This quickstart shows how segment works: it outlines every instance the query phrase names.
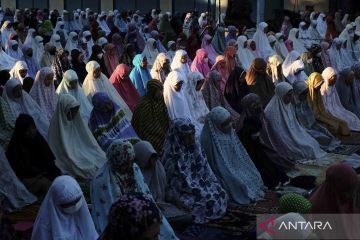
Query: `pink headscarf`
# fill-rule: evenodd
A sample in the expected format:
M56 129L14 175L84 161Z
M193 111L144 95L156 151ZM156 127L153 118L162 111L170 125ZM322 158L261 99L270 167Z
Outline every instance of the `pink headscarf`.
M208 34L205 34L202 40L201 48L205 50L208 54L209 61L210 65L211 65L215 64L216 58L218 55L213 46L210 40L213 38Z
M114 87L118 92L132 111L134 111L136 106L140 99L139 93L138 92L134 86L129 78L130 68L125 64L119 64L111 76L109 80Z
M287 49L289 53L294 50L292 46L292 42L293 44L292 40L288 39L284 42Z
M191 71L194 72L199 72L204 76L206 77L210 71L210 69L208 63L203 60L208 57L208 52L207 54L206 50L201 48L196 51L196 55L191 65Z
M220 83L220 88L222 92L224 92L225 86L227 81L230 74L226 59L223 55L220 55L216 57L216 61L212 68L211 67L211 71L215 70L219 72L220 73L222 77L222 81Z

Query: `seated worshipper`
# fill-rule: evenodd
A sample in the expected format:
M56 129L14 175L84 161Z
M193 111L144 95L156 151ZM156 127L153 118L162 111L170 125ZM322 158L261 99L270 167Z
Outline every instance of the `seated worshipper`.
M249 70L247 71L246 76L246 82L250 91L251 92L256 94L259 95L262 101L263 106L266 107L269 102L274 95L274 85L272 81L266 72L267 65L266 61L261 58L255 58Z
M56 158L56 164L64 174L68 174L77 178L87 179L91 179L99 168L106 162L106 158L105 154L100 147L91 133L88 127L78 112L79 112L80 104L72 95L66 94L60 94L56 110L50 124L48 141L50 147Z
M127 194L122 196L114 202L109 211L109 223L101 237L98 239L105 240L110 240L125 239L129 240L144 239L159 239L162 217L159 209L151 197L146 194L137 193L135 194Z
M144 178L138 165L134 162L135 158L135 154L133 146L129 142L120 140L118 139L113 142L107 150L106 155L108 160L93 179L90 188L90 193L92 205L92 215L96 228L99 233L103 232L108 224L108 215L112 204L120 197L126 194L132 194L137 193L150 194L150 191L144 180ZM177 239L171 227L164 216L160 229L160 235L162 240L173 239Z
M132 62L134 67L131 72L129 76L131 80L138 92L141 98L142 97L146 94L146 86L147 82L151 79L151 76L149 71L147 67L148 63L146 56L142 55L143 54L139 54L134 57L133 62Z
M156 79L164 83L166 78L170 72L171 71L170 67L170 63L168 58L167 58L166 54L162 53L161 53L157 55L157 56L153 66L150 72L152 79Z
M7 46L5 51L7 55L17 60L18 61L22 59L23 54L21 50L17 41L15 40L10 40L9 43L9 45Z
M97 92L103 92L107 94L111 99L115 103L119 106L124 110L129 121L131 120L132 115L131 111L123 99L116 90L110 82L108 78L102 73L102 69L99 64L95 61L91 61L86 64L86 69L88 73L84 81L82 88L85 94L91 103L93 95Z
M17 61L16 63L10 71L10 77L19 81L22 83L23 83L24 78L28 76L27 71L28 73L28 67L26 63L27 62L21 61Z
M260 22L262 23L259 23L256 31L253 37L254 40L258 49L259 49L260 56L265 60L267 60L269 56L275 55L275 52L271 47L267 37L266 34L268 30L268 24L264 22Z
M46 116L47 120L50 121L55 111L56 106L57 102L58 96L55 91L55 87L53 81L54 77L54 73L52 69L48 67L44 67L39 70L37 74L33 85L30 92L30 95L40 107L42 111Z
M82 85L87 75L86 66L84 59L85 57L83 53L77 49L73 49L71 52L71 64L72 68L77 74L80 86Z
M286 57L283 63L282 64L282 72L285 78L288 78L290 74L292 69L291 67L294 62L298 60L300 60L301 54L295 50L294 50L290 52L289 53Z
M205 124L201 136L201 145L206 154L209 164L225 190L226 190L230 198L231 202L238 204L249 204L250 202L258 200L264 196L264 185L261 176L237 136L234 129L232 127L232 122L230 114L227 110L222 107L216 107L206 116Z
M49 42L54 46L55 46L57 51L63 48L63 47L61 43L60 36L58 34L54 33L54 35L53 33Z
M54 72L54 82L56 87L59 85L63 77L63 75L67 70L71 69L71 66L68 58L69 54L69 53L67 50L63 49L58 49L55 58L52 64L52 68Z
M157 48L156 40L152 38L149 38L146 43L146 45L142 53L143 56L146 57L148 63L147 66L147 67L150 72L152 68L159 53L158 49Z
M33 118L26 114L20 114L16 121L14 133L9 144L6 155L12 168L18 177L31 193L38 195L45 195L54 179L61 174L60 170L55 165L55 157L45 139L37 131Z
M216 71L220 73L222 78L221 82L220 83L220 88L222 92L224 92L226 83L227 83L228 79L230 74L228 64L225 57L226 56L220 55L216 57L216 61L214 65L212 66L211 71Z
M42 203L33 227L32 235L32 239L71 239L94 240L98 239L98 236L82 191L76 180L70 176L60 176L55 179Z
M250 67L254 59L254 57L250 50L248 49L247 42L247 37L243 35L242 35L238 37L237 42L238 48L237 53L237 57L242 67L246 70L248 70Z
M26 63L28 67L28 73L27 71L28 76L29 76L34 79L36 75L36 73L40 70L40 66L37 60L34 56L33 53L33 49L27 45L23 45L22 47L23 55L21 59L22 61L26 62Z
M0 146L2 146L5 150L7 147L8 143L9 143L14 130L16 118L9 105L1 96L0 98L0 123L1 121L0 128Z
M304 71L306 75L310 75L311 73L315 72L314 65L314 57L315 57L317 53L315 52L318 50L316 45L314 45L310 48L309 48L308 52L301 54L300 61L301 59L304 64Z
M174 71L176 71L175 70L179 72L184 76L189 76L187 75L191 72L190 67L188 60L188 56L186 51L180 49L176 51L175 56L171 64L171 70ZM187 79L184 79L185 83L184 81L185 86L187 84Z
M214 48L212 44L212 38L209 34L205 34L203 37L201 47L203 49L208 53L209 63L212 66L215 62L215 60L218 55Z
M332 115L338 118L343 120L347 123L350 130L355 131L360 131L360 119L353 113L345 109L341 103L335 84L337 80L337 73L334 68L328 67L323 71L322 76L324 80L324 84L322 85L320 90L326 111Z
M192 60L195 58L196 52L197 50L201 48L201 41L199 31L199 29L197 25L192 25L190 28L190 35L186 41L185 48L185 49L187 52L190 59Z
M73 96L80 104L81 108L80 109L80 114L83 119L84 119L85 123L88 123L92 109L93 108L89 100L85 95L82 88L79 85L78 81L78 77L75 71L70 69L64 73L63 78L60 84L56 90L57 95L58 94L69 94Z
M303 61L301 60L296 60L290 65L290 69L286 78L287 82L288 82L291 84L292 84L296 81L306 81L308 78L304 71L305 67Z
M104 56L105 65L109 74L110 77L113 72L114 72L116 68L119 63L119 58L116 53L116 48L114 44L110 43L108 43L104 48L105 51Z
M308 99L309 91L308 87L306 83L302 81L295 81L293 84L294 95L293 102L297 119L302 127L314 138L318 141L321 146L338 145L339 141L324 127L319 124L316 120Z
M125 111L120 107L113 102L106 93L98 92L94 94L92 99L92 103L94 107L91 113L89 123L89 127L95 138L103 150L106 151L106 150L114 140L119 139L133 141L138 139L137 135L135 131L128 120L125 115Z
M336 38L335 38L332 43L330 48L328 51L328 52L330 59L331 66L338 72L342 71L343 69L347 67L352 67L348 65L347 64L345 60L345 55L343 55L341 51L343 43L342 39Z
M188 76L188 84L185 88L185 94L192 120L192 124L194 124L196 128L199 132L199 135L201 131L205 122L205 118L206 116L209 112L209 110L204 100L204 98L202 94L201 89L205 81L204 77L201 73L197 72L191 72Z
M162 160L167 176L168 187L166 195L168 201L175 203L180 202L179 205L184 205L189 208L196 223L205 223L211 220L218 219L225 215L227 205L228 197L225 191L221 186L215 175L211 169L202 151L198 140L195 140L195 126L187 119L175 119L170 127L168 135L165 144Z
M163 92L163 85L160 81L156 80L150 80L147 84L147 92L144 97L140 100L135 109L132 120L132 125L135 130L140 138L144 140L149 141L158 153L162 153L164 141L168 131L170 119L168 113L166 105L164 101Z
M141 171L144 177L145 182L148 186L153 197L156 202L165 202L165 196L167 184L166 173L162 163L161 163L158 155L156 151L150 143L146 141L140 141L134 145L134 147L136 162L141 169Z
M41 67L51 67L53 62L55 59L56 51L56 47L50 43L49 42L45 44L44 49L44 53L41 57L40 63L39 61Z
M222 106L223 107L229 111L231 115L233 123L235 124L235 129L237 129L241 127L240 119L240 115L234 110L228 102L223 93L220 89L220 84L222 80L222 77L220 73L216 71L210 71L209 75L203 85L201 90L203 95L203 97L208 108L210 110L218 106Z
M166 57L170 60L170 64L171 63L175 55L176 47L176 42L174 41L169 41L167 45L168 49L167 54L166 52Z
M220 55L224 53L226 43L225 34L225 29L223 27L219 26L216 30L215 34L212 40L212 44L216 52Z
M343 120L334 116L326 110L321 94L321 87L324 83L324 79L320 73L312 73L306 82L308 86L310 103L316 120L320 122L320 124L325 125L328 130L335 136L346 136L350 135L350 130L346 121Z
M253 56L254 59L259 58L261 58L261 55L259 49L258 49L256 44L254 40L252 39L248 39L247 42L247 47L250 52Z
M307 52L307 49L306 49L304 44L302 40L299 39L299 29L295 28L292 28L289 33L289 35L288 39L292 41L293 47L293 49L300 53L301 54Z
M191 71L194 72L198 72L202 74L203 76L207 76L210 71L208 60L209 60L208 55L208 54L205 50L201 48L196 51L196 55L191 65Z
M127 65L123 64L119 64L116 68L114 72L112 74L109 80L114 87L120 95L124 100L132 112L134 111L136 106L140 99L140 97L136 89L131 81L129 77L130 69Z
M353 70L350 68L346 68L340 72L335 84L338 95L342 105L345 109L352 112L359 118L360 118L360 102L355 102L356 97L355 96L354 91L356 91L357 90L352 90L356 87L354 83L355 74Z
M63 48L66 44L66 42L68 38L68 34L66 29L65 28L65 23L62 21L57 21L56 24L54 31L54 35L55 34L59 35L60 39L59 39L62 46Z
M5 154L4 149L0 146L0 165L1 163L0 187L1 197L5 199L6 206L2 205L1 212L6 211L10 212L21 209L37 201L37 198L31 193L29 191L24 185L18 178L11 166ZM5 236L0 234L3 238ZM1 234L3 232L0 230Z
M245 79L246 73L247 72L242 69L238 67L236 67L231 73L225 87L224 95L226 99L230 105L234 110L240 114L242 111L241 105L240 103L242 98L248 94L250 92Z
M164 84L164 100L167 107L170 119L173 120L177 118L191 118L191 115L187 100L186 99L186 94L184 88L188 85L184 85L184 78L188 78L177 71L172 71L168 76Z
M129 44L126 44L125 47L124 51L121 57L120 58L120 63L126 64L127 65L132 69L134 67L132 61L133 63L134 56L135 58L136 53L134 49L133 45Z
M21 113L30 115L34 120L37 128L40 134L46 139L48 135L49 122L46 117L43 113L40 107L32 98L29 94L22 90L22 85L17 79L11 79L5 84L5 88L2 95L3 99L7 102L16 119Z
M234 46L228 46L225 48L224 55L225 59L227 64L226 64L228 68L228 72L230 73L234 70L237 65L238 67L237 57L236 52L237 54L237 48ZM236 45L236 40L235 43Z
M288 50L285 45L284 41L285 38L283 34L279 32L275 34L276 40L275 46L274 47L277 54L283 59L285 59L289 53Z
M95 46L92 46L92 53L88 61L88 62L95 61L99 64L102 70L103 74L107 77L109 77L111 73L110 74L107 70L107 67L105 63L103 50L101 46L97 45L93 45Z
M79 37L77 33L75 32L70 32L65 47L66 50L71 53L71 51L78 48L78 43Z
M267 106L264 111L264 128L261 137L262 142L266 145L279 152L284 156L294 161L303 160L317 159L324 156L326 154L320 147L317 141L310 135L307 132L300 124L296 118L295 110L291 104L293 96L293 88L289 83L283 82L277 85L275 89L275 94Z
M282 66L283 62L282 58L278 55L274 55L270 57L269 56L267 67L267 74L272 77L272 80L274 84L275 85L280 82L284 81L282 70Z
M280 182L285 183L288 179L288 178L282 168L279 168L269 156L267 153L269 151L261 142L259 137L262 126L262 119L255 115L245 117L244 121L244 125L242 129L238 133L239 138L243 144L247 152L254 163L256 167L260 173L263 181L265 185L270 189L275 189ZM251 109L249 106L249 110Z

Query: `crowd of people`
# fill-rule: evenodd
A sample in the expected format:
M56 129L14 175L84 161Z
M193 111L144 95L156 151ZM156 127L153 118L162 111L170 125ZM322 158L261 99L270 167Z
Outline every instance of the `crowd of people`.
M153 10L147 16L138 11L121 12L117 10L97 13L90 9L61 12L36 9L18 9L14 12L7 8L0 16L2 20L0 58L0 154L1 158L0 193L5 210L12 212L39 201L41 206L33 227L32 239L161 239L166 240L179 239L159 206L164 202L191 216L194 223L201 224L224 217L229 206L253 204L262 199L268 190L274 190L288 182L287 174L297 163L320 160L343 146L341 140L356 135L360 130L360 19L338 11L334 15L316 12L301 15L302 20L297 28L287 15L279 29L270 29L265 21L258 24L254 36L244 28L224 24L223 14L217 22L209 13L172 14ZM284 213L303 213L299 206L308 206L306 212L325 213L357 213L356 196L358 181L354 169L344 163L339 163L328 168L325 181L308 200L297 195L285 198L282 204ZM283 218L300 218L295 214L289 214ZM0 226L0 238L6 234Z

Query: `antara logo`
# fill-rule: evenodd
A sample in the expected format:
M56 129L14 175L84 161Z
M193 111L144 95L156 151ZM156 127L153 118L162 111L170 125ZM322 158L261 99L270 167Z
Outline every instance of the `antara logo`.
M292 222L290 221L288 222L282 221L278 230L332 230L332 228L329 222L328 221L324 223L320 221L308 222L310 221L298 221Z

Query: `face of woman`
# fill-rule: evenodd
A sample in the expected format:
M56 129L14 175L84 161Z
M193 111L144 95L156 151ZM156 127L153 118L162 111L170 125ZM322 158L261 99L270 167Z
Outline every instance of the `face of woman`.
M232 128L232 120L230 116L229 118L228 118L222 123L221 124L221 130L222 132L227 134L231 132Z
M203 79L201 79L197 81L196 86L196 91L200 91L202 86L203 86L203 84L205 80Z
M347 85L351 85L355 77L355 75L353 71L351 71L347 76L345 80L345 81Z
M13 87L12 93L14 98L20 98L22 95L22 87L23 86L20 85L16 86L14 89Z
M81 208L82 204L82 197L79 197L74 200L68 203L62 204L60 204L60 209L66 214L70 214L68 215L74 214Z
M18 71L20 72L19 73L22 78L25 78L27 74L27 69L22 69Z
M141 62L140 64L141 68L145 69L146 67L147 69L148 61L147 63L147 59L148 58L144 57Z
M253 40L250 44L250 46L251 50L255 51L256 49L256 44Z
M74 120L76 116L78 113L80 106L76 106L78 107L74 107L69 110L67 114L67 120L70 121Z
M76 89L78 85L76 84L78 84L78 80L73 80L69 82L68 87L70 89Z
M299 38L299 32L296 32L295 37L298 38Z
M49 87L52 83L54 76L54 74L52 73L50 74L49 74L45 77L44 81L44 85L47 87Z
M331 77L328 81L328 85L331 86L332 86L336 83L337 75L335 75Z
M287 104L291 103L291 101L293 97L293 91L291 90L283 97L283 101L287 106Z
M36 125L30 125L28 129L27 129L25 133L25 137L28 139L34 139L36 136L37 130L35 126Z
M181 57L181 63L183 64L187 63L188 60L187 55L185 55Z
M101 110L103 112L111 112L113 109L113 103L111 101L107 101L109 102L106 102L103 106Z
M183 82L184 81L182 81L178 82L175 86L175 91L180 92L182 88Z
M187 147L192 146L195 144L195 132L191 133L190 133L182 137L182 144Z
M68 53L64 53L61 57L61 60L65 63L69 62L68 61Z
M96 69L95 69L93 73L94 78L99 78L101 75L101 68L100 67Z

